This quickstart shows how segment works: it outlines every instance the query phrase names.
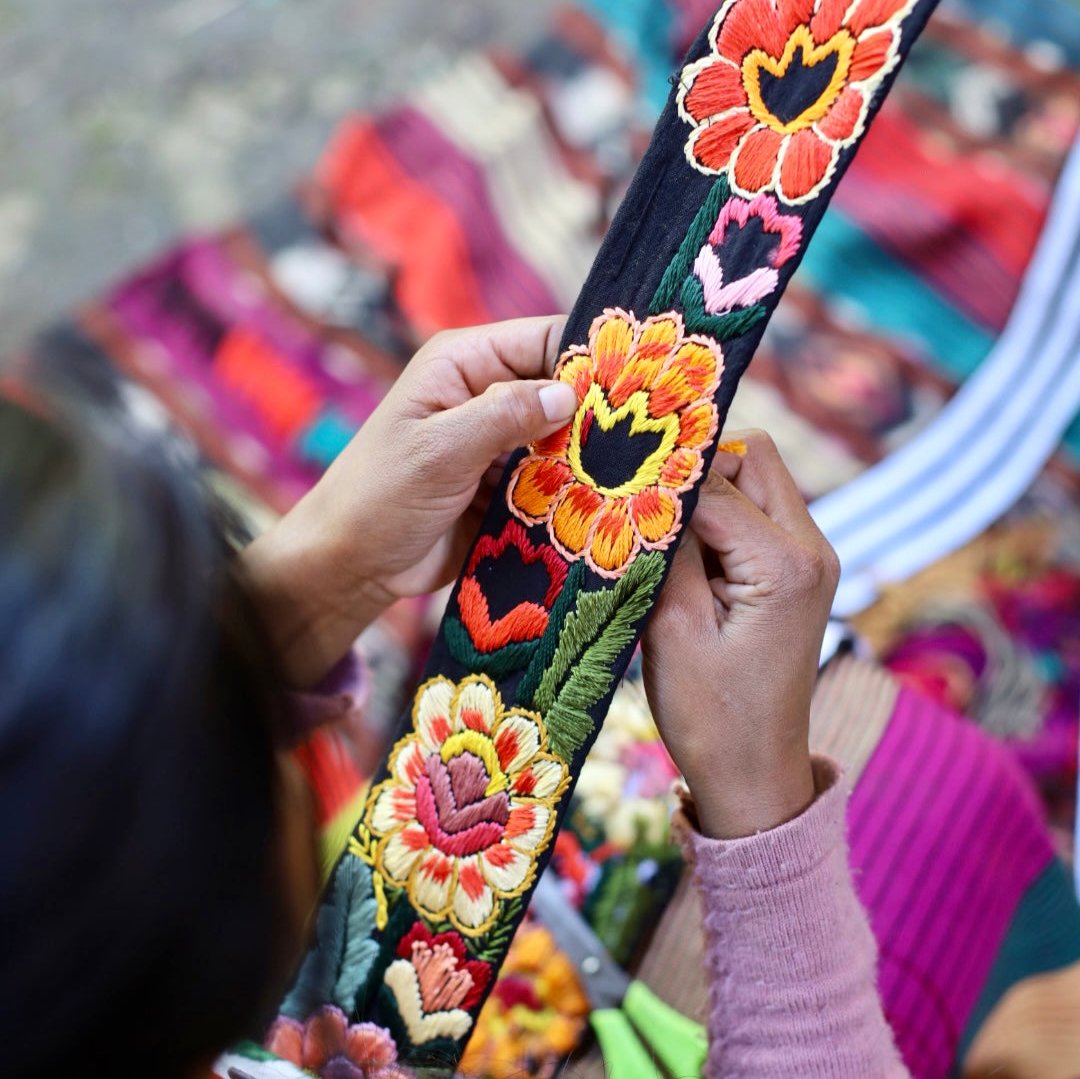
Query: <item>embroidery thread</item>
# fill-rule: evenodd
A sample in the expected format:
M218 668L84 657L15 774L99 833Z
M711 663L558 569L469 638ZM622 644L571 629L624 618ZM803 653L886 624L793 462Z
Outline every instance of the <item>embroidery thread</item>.
M588 741L596 725L589 711L613 687L617 659L636 639L635 627L647 612L663 577L665 562L662 553L654 552L638 557L613 587L595 592L581 592L575 607L553 639L553 654L540 677L530 703L545 716L551 749L569 760Z
M354 1009L357 995L378 953L378 944L371 938L376 925L376 904L370 868L356 858L349 857L340 862L335 872L327 895L317 914L315 944L304 959L291 990L281 1005L282 1014L295 1020L305 1019L323 1005L336 1005L349 1013Z
M406 1072L395 1066L398 1058L397 1047L389 1031L370 1022L350 1025L344 1012L336 1006L327 1005L315 1011L304 1023L284 1015L273 1024L267 1037L267 1047L275 1055L325 1079L404 1079Z

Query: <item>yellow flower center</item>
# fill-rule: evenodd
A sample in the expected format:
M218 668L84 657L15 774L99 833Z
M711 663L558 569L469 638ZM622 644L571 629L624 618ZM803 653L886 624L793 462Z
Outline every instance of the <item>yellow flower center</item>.
M612 409L601 386L592 384L574 417L567 458L575 477L604 496L618 498L629 496L657 483L664 463L675 449L680 427L677 413L655 418L648 413L648 393L637 390L619 409Z
M839 30L831 39L818 47L807 25L799 25L792 33L780 58L774 58L759 48L751 51L743 59L742 76L751 111L755 118L780 134L788 135L807 127L823 117L848 81L856 41L846 29Z
M471 753L482 761L490 778L484 793L485 798L507 789L508 781L491 738L481 732L471 729L452 734L443 744L439 753L444 764L465 752Z

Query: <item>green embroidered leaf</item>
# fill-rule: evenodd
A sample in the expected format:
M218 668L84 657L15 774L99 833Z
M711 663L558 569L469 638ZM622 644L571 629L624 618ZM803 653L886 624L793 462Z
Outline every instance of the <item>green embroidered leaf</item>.
M688 277L697 254L706 243L723 206L730 197L730 190L726 177L720 177L711 190L705 202L695 217L674 258L667 268L649 306L649 313L655 314L671 310L678 300L684 280Z
M459 619L448 616L444 622L443 635L451 655L472 672L487 674L498 682L528 664L538 645L538 640L523 642L513 642L491 653L483 653L475 647L466 628Z
M349 858L342 865L339 876L347 865L352 879L346 886L351 888L351 899L345 929L345 948L341 958L333 999L347 1014L351 1013L358 991L378 952L378 945L371 937L375 928L376 906L370 869L366 864Z
M555 654L562 627L575 602L584 582L585 572L585 563L579 560L571 566L564 587L552 607L547 628L517 689L516 696L517 701L531 707L534 695L546 668Z
M652 597L663 577L665 562L662 552L652 552L638 557L613 587L598 591L580 593L574 611L565 618L552 661L544 671L532 699L532 707L543 715L552 752L569 761L588 739L595 725L588 711L608 692L614 681L614 665L619 656L635 640L635 626L649 610Z
M370 868L358 859L348 856L339 865L316 920L315 943L303 961L293 986L281 1007L281 1014L303 1021L317 1008L328 1003L336 1004L348 1013L353 1010L357 993L378 952L378 944L370 938L375 928L376 906Z

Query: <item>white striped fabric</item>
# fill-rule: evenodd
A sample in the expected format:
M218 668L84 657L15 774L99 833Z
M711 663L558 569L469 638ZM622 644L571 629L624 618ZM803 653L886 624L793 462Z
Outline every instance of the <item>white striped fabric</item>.
M843 618L873 603L882 584L903 580L976 536L1018 500L1044 467L1080 406L1080 142L1076 144L1061 176L1044 230L1007 326L991 354L934 419L915 439L847 484L811 503L811 512L838 552L843 569L833 613Z

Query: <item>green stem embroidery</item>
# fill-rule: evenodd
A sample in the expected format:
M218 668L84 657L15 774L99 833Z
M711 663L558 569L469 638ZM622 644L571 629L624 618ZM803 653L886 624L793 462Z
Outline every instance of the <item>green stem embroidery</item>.
M531 707L543 715L551 751L568 761L585 744L595 728L595 722L588 712L609 690L613 684L615 664L620 654L636 640L636 625L646 614L664 573L665 561L662 552L652 552L638 557L613 587L593 592L580 592L575 607L563 624L553 656L531 698Z
M694 218L686 235L675 256L665 272L649 306L649 314L656 314L671 310L679 299L683 282L690 274L694 259L705 244L723 206L730 197L730 189L726 177L721 176L714 185L705 202Z
M516 700L529 708L545 669L555 654L562 627L575 602L584 582L585 563L579 560L571 566L565 585L552 607L547 628L517 689Z
M507 903L499 920L486 937L482 946L474 952L471 941L466 941L466 946L478 958L496 967L501 963L515 931L522 908L522 900L516 899Z
M357 993L366 978L379 951L379 945L372 937L376 921L376 905L370 868L364 862L348 856L339 865L326 898L316 918L316 943L302 964L293 987L280 1008L284 1014L302 1021L322 1004L333 1003L350 1013L355 1006Z
M705 309L704 291L701 282L693 275L686 277L679 292L684 314L684 322L687 332L704 333L721 342L730 340L744 334L766 315L766 308L760 303L720 315L711 315Z

